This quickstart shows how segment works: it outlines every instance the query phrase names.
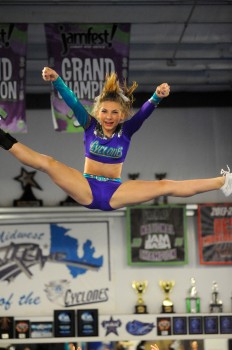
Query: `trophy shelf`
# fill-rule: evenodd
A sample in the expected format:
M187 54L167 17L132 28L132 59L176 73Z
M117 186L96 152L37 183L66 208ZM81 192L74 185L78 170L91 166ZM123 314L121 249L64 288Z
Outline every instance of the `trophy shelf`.
M16 344L55 343L78 342L114 341L135 340L145 340L149 341L168 340L188 340L195 339L193 340L208 339L232 339L231 322L230 325L230 332L221 334L220 317L232 318L232 313L213 313L175 314L161 313L159 314L146 314L110 315L99 315L98 324L98 336L79 336L77 330L77 319L75 322L75 336L71 337L52 336L46 337L22 338L24 339L16 338L0 338L0 346L6 344ZM153 327L151 331L144 335L136 334L138 335L133 335L126 331L126 327L129 322L135 322L133 321L143 322L147 325L153 323ZM204 325L204 318L218 318L218 333L210 334L205 332ZM183 334L173 334L174 327L173 326L173 318L182 319L186 319L187 329L185 335L183 329ZM189 333L189 318L197 318L202 320L202 328L198 330L201 334ZM167 334L159 335L159 320L170 319L171 331L169 335ZM120 320L120 326L118 326L115 332L109 332L110 327L108 330L103 327L104 322L110 320ZM50 322L53 322L54 327L54 320L49 317ZM30 322L33 322L33 318L29 318ZM42 322L45 318L40 317ZM49 321L47 317L45 321ZM17 321L18 317L14 319Z
M48 219L48 220L61 218L63 216L67 219L68 217L72 218L83 217L96 217L100 218L105 217L124 217L126 214L126 208L122 208L115 211L104 212L97 210L90 210L80 206L50 206L44 206L40 207L0 207L0 222L10 221L9 222L15 221L20 222L24 222L25 218L32 219L30 220L37 219ZM191 204L186 204L186 210L187 216L194 216L197 209L199 205Z

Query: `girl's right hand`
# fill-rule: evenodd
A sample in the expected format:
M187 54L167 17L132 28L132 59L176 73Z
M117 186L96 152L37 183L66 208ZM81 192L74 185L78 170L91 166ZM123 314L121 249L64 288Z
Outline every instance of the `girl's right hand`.
M49 81L53 82L53 81L57 80L57 79L59 76L56 71L48 67L44 67L42 71L42 76L45 81Z

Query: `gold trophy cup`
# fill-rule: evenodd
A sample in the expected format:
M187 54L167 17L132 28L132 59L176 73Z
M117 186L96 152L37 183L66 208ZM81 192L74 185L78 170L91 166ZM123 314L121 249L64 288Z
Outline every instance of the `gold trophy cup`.
M138 314L146 314L147 312L147 307L144 302L143 298L143 294L144 294L147 288L148 284L149 283L145 280L146 281L133 281L132 283L132 287L135 291L138 296L137 303L135 306L135 313Z
M165 295L165 299L163 300L162 307L162 313L174 313L174 306L172 301L170 300L169 295L169 294L173 288L175 284L175 281L168 281L160 280L159 284L162 289L163 290Z

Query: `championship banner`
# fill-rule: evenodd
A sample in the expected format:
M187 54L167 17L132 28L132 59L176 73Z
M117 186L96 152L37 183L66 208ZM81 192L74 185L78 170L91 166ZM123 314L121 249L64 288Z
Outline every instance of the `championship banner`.
M225 265L232 264L232 203L226 204L214 204L198 205L198 243L200 260L200 264L205 265Z
M8 132L23 133L27 132L25 112L25 90L26 68L27 33L28 24L0 24L0 127Z
M128 243L128 265L180 265L187 264L188 260L187 247L186 220L186 207L177 205L147 206L142 205L142 206L127 207L127 221Z
M94 98L100 94L106 75L113 71L117 72L120 81L122 82L127 79L128 71L130 28L130 24L72 24L45 24L45 31L46 35L49 67L54 68L66 83L77 96L86 109L90 112ZM80 126L73 114L73 112L65 103L55 89L52 86L51 97L52 116L55 130L59 131L74 132L79 132L83 130Z

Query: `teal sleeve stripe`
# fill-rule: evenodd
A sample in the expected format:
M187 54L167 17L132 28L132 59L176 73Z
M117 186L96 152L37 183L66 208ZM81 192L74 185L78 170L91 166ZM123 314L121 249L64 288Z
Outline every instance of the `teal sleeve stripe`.
M56 81L53 82L54 87L55 87L62 97L66 103L73 111L76 118L82 127L85 127L87 123L88 119L88 114L86 110L80 102L77 97L74 93L64 82L61 77L58 77Z
M155 92L150 99L150 101L157 105L158 104L159 104L162 99L163 98L157 97L159 96L155 93L157 92Z

